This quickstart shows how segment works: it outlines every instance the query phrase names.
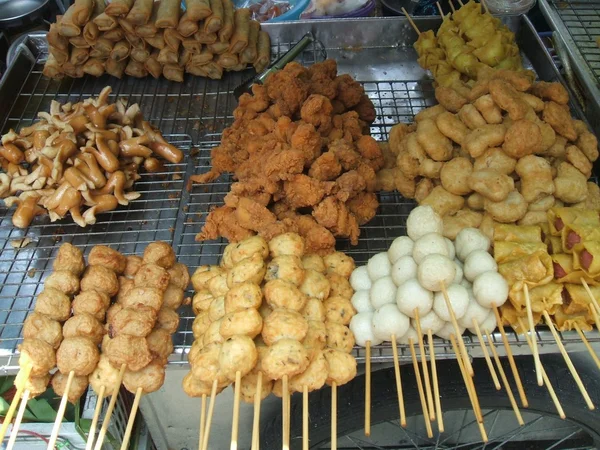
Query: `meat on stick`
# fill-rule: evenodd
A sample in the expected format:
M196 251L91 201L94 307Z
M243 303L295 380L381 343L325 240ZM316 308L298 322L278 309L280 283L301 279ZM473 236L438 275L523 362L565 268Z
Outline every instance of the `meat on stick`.
M472 377L473 375L473 371L469 356L464 341L461 337L460 329L456 319L450 298L444 282L441 283L441 288L446 305L447 308L450 315L451 321L455 332L455 336L459 336L458 341L459 347L461 351L461 355L463 360L464 366L468 374Z

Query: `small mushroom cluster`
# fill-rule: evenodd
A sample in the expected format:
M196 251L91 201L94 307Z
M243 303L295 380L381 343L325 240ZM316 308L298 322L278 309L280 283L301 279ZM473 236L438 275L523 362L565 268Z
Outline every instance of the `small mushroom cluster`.
M182 160L183 152L166 141L160 132L144 119L137 104L126 107L126 101L121 99L109 104L110 86L106 86L96 98L90 98L78 103L61 104L53 100L49 112L38 112L40 121L17 132L11 130L1 137L0 156L0 196L8 207L17 206L12 221L15 227L26 228L36 216L48 214L52 222L64 218L69 212L75 223L82 227L96 223L97 214L114 209L140 197L140 193L132 191L133 183L140 178L138 172L141 165L149 172L163 171L163 165L157 156L175 164Z

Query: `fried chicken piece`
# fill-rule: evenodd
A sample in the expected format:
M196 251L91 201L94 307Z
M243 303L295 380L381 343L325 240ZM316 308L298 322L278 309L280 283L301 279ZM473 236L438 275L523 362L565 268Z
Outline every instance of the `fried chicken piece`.
M358 151L364 158L368 160L367 163L376 171L380 170L383 166L385 161L380 147L375 139L367 135L362 135L356 142L356 146Z
M303 174L298 174L289 180L283 183L283 189L285 202L289 204L292 209L296 209L315 205L319 203L325 195L331 193L334 186L334 182L323 182L315 179Z
M321 75L331 80L335 79L337 75L337 64L336 60L332 59L326 59L328 60L311 65L308 69L309 76L311 81L317 76Z
M328 135L332 126L332 122L333 108L329 99L325 96L317 94L311 94L301 107L301 117L303 121L314 126L321 135Z
M328 181L336 179L340 174L342 170L342 167L335 153L331 151L327 151L317 158L311 165L308 173L311 177L321 181Z
M439 104L447 110L451 112L456 113L466 104L468 103L468 100L454 89L450 87L438 86L435 90L435 97Z
M331 253L335 250L336 239L331 232L323 226L317 223L314 218L308 215L297 215L295 221L299 233L305 240L305 251L308 255L314 253L322 256Z
M309 86L307 82L308 78L308 71L299 64L295 62L291 62L282 70L275 72L268 77L264 85L269 97L281 111L284 115L293 116L299 109L308 96Z
M258 234L268 241L279 235L290 232L298 233L298 229L296 224L293 220L288 218L284 218L284 219L270 224L260 230Z
M360 138L363 134L363 126L364 124L360 119L356 111L350 111L340 115L333 116L333 124L334 128L329 135L329 140L332 141L339 139L343 139L350 143Z
M244 109L250 110L256 112L261 112L266 111L270 103L268 93L264 85L258 84L252 84L252 94L245 93L238 99L238 107L234 111L234 117L236 117L236 111Z
M509 116L512 120L518 120L524 118L531 107L524 101L517 90L508 82L501 79L494 79L490 81L489 86L490 93L495 103L503 110L508 112Z
M291 137L290 144L293 150L298 150L303 153L305 160L304 164L307 168L320 156L323 145L323 141L319 133L311 123L300 123Z
M212 210L206 219L205 224L200 233L196 235L195 240L198 241L218 239L218 237L223 236L231 242L237 242L252 236L254 234L252 231L241 226L235 215L235 209L227 206L223 206Z
M351 170L341 175L335 182L336 191L335 195L340 201L345 202L366 189L366 183L363 177L355 170Z
M569 100L569 96L567 91L561 83L555 82L552 83L541 81L534 84L531 89L532 94L545 100L549 100L555 102L559 104L568 104Z
M553 101L551 101L546 103L543 113L543 120L551 126L555 131L555 132L571 141L577 141L578 135L574 126L573 120L567 108Z
M363 225L370 221L375 216L379 203L375 193L361 192L346 203L347 206L354 215L359 225Z
M366 185L366 192L372 192L376 191L377 182L377 178L376 173L372 166L362 163L358 165L356 171L362 176L365 181Z
M347 171L357 168L361 160L361 156L358 152L354 150L353 146L344 140L340 139L329 143L329 151L334 153L337 158L341 164L342 168Z
M316 219L318 223L330 230L335 236L348 237L353 245L357 245L359 233L358 224L356 218L348 209L345 204L336 199L334 196L327 197L313 209L312 215Z
M357 82L348 74L344 74L336 77L337 85L337 94L336 99L342 102L347 109L349 109L357 105L360 101L364 91L361 85Z
M300 150L291 149L293 150L284 150L269 157L263 160L259 163L264 165L263 170L265 175L272 181L276 181L288 179L292 176L296 174L302 173L306 159L305 158L305 154ZM254 162L255 166L258 162Z
M222 144L211 149L211 159L212 167L211 171L213 174L225 172L233 172L236 167L227 145ZM224 138L221 142L225 142ZM215 178L219 176L217 175Z
M249 230L258 231L264 227L276 221L276 216L265 207L251 199L243 197L239 199L235 213L235 217L240 226Z
M369 124L373 123L376 117L376 112L373 103L367 94L363 94L358 104L353 108L358 114L360 119Z

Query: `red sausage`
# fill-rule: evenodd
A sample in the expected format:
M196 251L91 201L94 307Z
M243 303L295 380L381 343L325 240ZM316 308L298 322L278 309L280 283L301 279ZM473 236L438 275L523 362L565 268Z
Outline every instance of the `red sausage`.
M557 218L555 222L555 227L557 231L561 231L564 227L564 223L561 218Z
M568 306L571 302L571 297L569 293L566 288L563 288L561 294L563 302L563 306L564 305Z
M585 270L588 270L591 265L593 261L593 255L586 250L585 249L581 252L580 257L580 262L582 266Z
M561 265L556 262L553 262L554 271L555 277L555 279L559 279L565 277L567 274L565 270L563 269Z
M572 249L574 245L580 242L581 242L581 240L580 236L575 233L574 231L570 231L567 236L567 242L566 244L568 249Z

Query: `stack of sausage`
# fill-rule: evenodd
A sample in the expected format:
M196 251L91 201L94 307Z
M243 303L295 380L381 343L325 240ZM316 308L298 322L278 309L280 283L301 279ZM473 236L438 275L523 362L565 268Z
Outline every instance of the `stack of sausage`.
M180 12L180 0L115 0L105 6L104 0L75 0L74 4L51 26L47 36L49 47L49 56L42 73L50 78L81 77L85 74L100 76L105 73L120 78L125 74L140 78L150 75L155 78L162 76L172 81L183 82L184 72L220 80L224 71L242 71L250 64L259 72L263 71L270 63L270 39L268 34L260 29L260 23L250 19L250 9L235 9L232 0L186 0L186 12Z

